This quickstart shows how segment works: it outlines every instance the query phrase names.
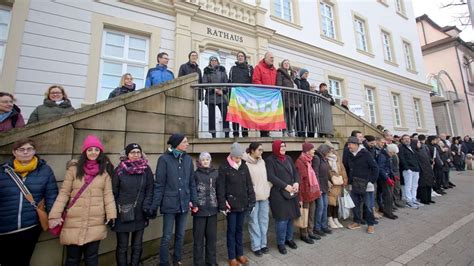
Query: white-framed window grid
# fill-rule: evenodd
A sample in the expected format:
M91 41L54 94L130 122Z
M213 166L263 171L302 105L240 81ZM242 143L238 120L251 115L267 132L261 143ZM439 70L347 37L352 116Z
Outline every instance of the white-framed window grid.
M418 128L422 128L423 126L421 115L421 104L420 99L414 98L413 101L414 105L415 117L416 127Z
M149 48L149 39L148 37L107 29L105 29L103 34L100 63L99 83L97 97L97 102L106 99L112 90L119 86L121 76L126 73L130 73L132 76L136 85L136 89L140 89L144 87L145 83L146 73L148 68Z
M292 0L274 0L274 4L275 16L281 18L290 22L293 22L293 9Z
M9 7L5 6L0 6L0 73L2 73L3 66L4 62L5 53L7 42L11 17L11 10Z
M357 49L362 50L368 52L367 38L365 26L365 21L364 21L359 18L355 17L354 20L355 27L356 41Z
M342 92L342 81L337 79L329 78L328 82L329 88L329 92L338 103L342 100L343 97Z
M392 93L392 102L395 126L397 127L401 127L402 125L401 113L400 102L400 96L401 95Z
M395 0L395 4L397 11L398 12L402 14L405 14L405 9L403 0Z
M381 34L383 47L384 55L385 60L392 62L393 62L392 48L391 45L391 38L390 34L384 31L382 31Z
M370 87L365 87L366 95L366 105L368 112L368 119L369 123L376 123L376 118L377 120L376 113L376 104L375 93L375 89Z
M405 41L403 41L404 56L405 58L406 68L410 70L415 70L414 65L413 59L412 52L411 44Z
M329 4L324 2L320 2L320 6L322 19L321 24L322 22L322 28L323 34L327 37L335 39L336 37L335 29L334 12L333 6L329 5Z

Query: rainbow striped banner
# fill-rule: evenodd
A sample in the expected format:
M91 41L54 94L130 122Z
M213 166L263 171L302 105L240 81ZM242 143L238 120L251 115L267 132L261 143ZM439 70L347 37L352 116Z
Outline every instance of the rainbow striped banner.
M281 91L277 89L265 89L253 87L233 87L231 93L226 120L230 122L238 123L243 127L251 129L264 130L275 130L286 129L286 125L284 117L284 111Z

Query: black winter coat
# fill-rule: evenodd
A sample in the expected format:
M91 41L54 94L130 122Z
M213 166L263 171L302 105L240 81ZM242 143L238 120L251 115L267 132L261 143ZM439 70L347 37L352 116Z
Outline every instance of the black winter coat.
M230 212L240 212L252 209L255 205L256 200L253 185L248 167L243 159L240 166L237 170L229 165L227 159L219 168L219 176L217 182L217 193L218 205L220 210L226 210L226 200L231 207Z
M419 187L426 187L430 186L430 187L434 185L434 181L435 175L431 164L432 162L431 158L429 156L424 149L425 148L423 148L416 151L416 155L420 165L420 177L418 183Z
M296 78L294 81L298 88L299 89L303 90L310 91L310 85L308 81L307 80L307 79Z
M153 198L153 190L154 180L152 171L150 167L146 168L143 174L130 174L124 171L120 176L118 173L118 167L117 167L112 178L113 191L116 204L118 217L117 217L113 231L118 232L132 232L144 229L148 224L143 211L145 209L149 209ZM119 207L120 205L134 203L137 199L137 203L134 210L135 214L135 220L128 222L122 222L120 218Z
M159 157L155 174L156 176L155 180L152 204L150 210L155 211L159 207L162 214L167 213L171 214L180 213L186 213L189 209L189 202L192 202L193 206L197 206L197 196L192 159L188 154L184 153L180 158L176 158L170 150Z
M136 87L134 83L132 88L128 88L125 86L115 88L109 95L108 99L110 99L121 95L124 94L135 91Z
M178 76L179 77L194 73L197 73L199 77L199 83L202 83L202 73L200 69L198 64L191 64L188 60L188 62L181 65L179 69Z
M372 183L375 183L378 177L379 170L376 162L367 149L361 148L355 156L349 151L347 157L347 162L348 168L346 168L346 173L347 171L350 185L352 182L352 178L357 177L365 179Z
M326 193L330 192L329 191L329 185L328 185L330 173L330 168L331 170L329 163L325 160L323 159L322 155L318 152L316 151L315 155L312 160L312 166L317 176L321 192Z
M385 149L378 149L377 151L377 155L376 159L378 166L379 170L378 179L386 181L388 177L389 178L392 178L393 176L392 172L391 159L389 155Z
M254 71L253 66L250 65L246 62L243 63L235 62L236 65L231 67L229 74L229 83L235 83L252 84L253 69Z
M410 170L414 172L419 172L420 170L419 163L415 152L412 147L412 151L405 145L400 143L399 148L399 154L398 154L400 162L400 171L402 172L406 170Z
M291 77L287 70L283 69L284 68L280 68L277 70L277 74L276 85L290 88L294 88L294 84L293 79L294 74L292 70L291 71ZM282 90L283 97L284 103L284 107L288 109L291 108L296 108L298 105L298 98L295 92L291 92L285 91Z
M198 167L195 172L194 178L196 183L197 193L197 200L198 212L191 215L195 216L212 216L218 214L217 189L217 181L219 174L217 169L212 168L208 168Z
M299 207L299 196L288 200L283 197L280 190L284 190L287 185L292 185L295 183L300 183L300 176L291 158L287 154L285 159L283 162L277 159L275 155L272 154L265 159L268 181L272 183L273 185L270 192L269 200L273 218L279 221L293 219L297 218L301 215Z
M228 79L225 67L220 65L215 67L207 66L204 70L204 74L202 79L202 83L227 83ZM217 104L215 105L224 104L228 104L228 88L214 87L210 87L205 90L205 104ZM223 94L221 95L216 94L216 89L222 89Z

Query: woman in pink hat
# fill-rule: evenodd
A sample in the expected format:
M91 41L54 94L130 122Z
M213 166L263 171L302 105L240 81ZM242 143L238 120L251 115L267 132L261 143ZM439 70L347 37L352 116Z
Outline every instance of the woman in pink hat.
M84 256L85 265L98 265L98 256L100 240L105 239L107 235L107 229L106 224L113 224L117 216L115 202L112 187L111 177L113 172L113 166L108 158L104 153L104 148L99 139L95 136L89 134L84 141L81 151L82 152L78 161L72 161L68 164L68 168L58 196L49 215L49 227L54 228L58 225L64 223L60 234L60 243L66 246L67 253L65 265L79 265L82 255ZM62 215L66 209L66 214L63 220Z

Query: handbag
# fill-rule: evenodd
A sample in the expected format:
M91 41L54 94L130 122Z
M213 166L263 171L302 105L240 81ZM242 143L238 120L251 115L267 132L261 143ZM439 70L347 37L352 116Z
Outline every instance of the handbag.
M343 177L340 175L337 176L335 175L331 177L331 183L334 185L343 185L344 181L343 182Z
M300 217L297 218L293 220L293 225L299 228L306 228L308 227L309 209L310 208L303 208L303 205L301 205L300 208L300 213L301 213Z
M12 167L7 164L5 170L5 171L13 180L29 203L34 207L37 213L39 222L41 226L43 231L49 230L48 229L49 225L48 224L48 215L45 209L45 202L44 198L40 200L41 201L37 204L34 199L32 194L31 193L25 185L22 180L17 174Z
M368 182L368 180L363 178L355 177L353 177L352 180L352 192L356 194L365 194L367 188Z
M134 203L124 204L119 204L118 207L121 222L130 222L135 220L135 208L137 204L140 195L141 189L143 182L143 176L142 174L140 185L138 191L137 196Z
M65 210L63 211L61 216L62 222L61 224L57 225L53 228L49 229L50 233L56 236L60 235L64 223L66 219L67 211L74 205L77 200L85 190L87 187L92 181L90 182L85 182L82 186L78 192L73 198L70 202Z

